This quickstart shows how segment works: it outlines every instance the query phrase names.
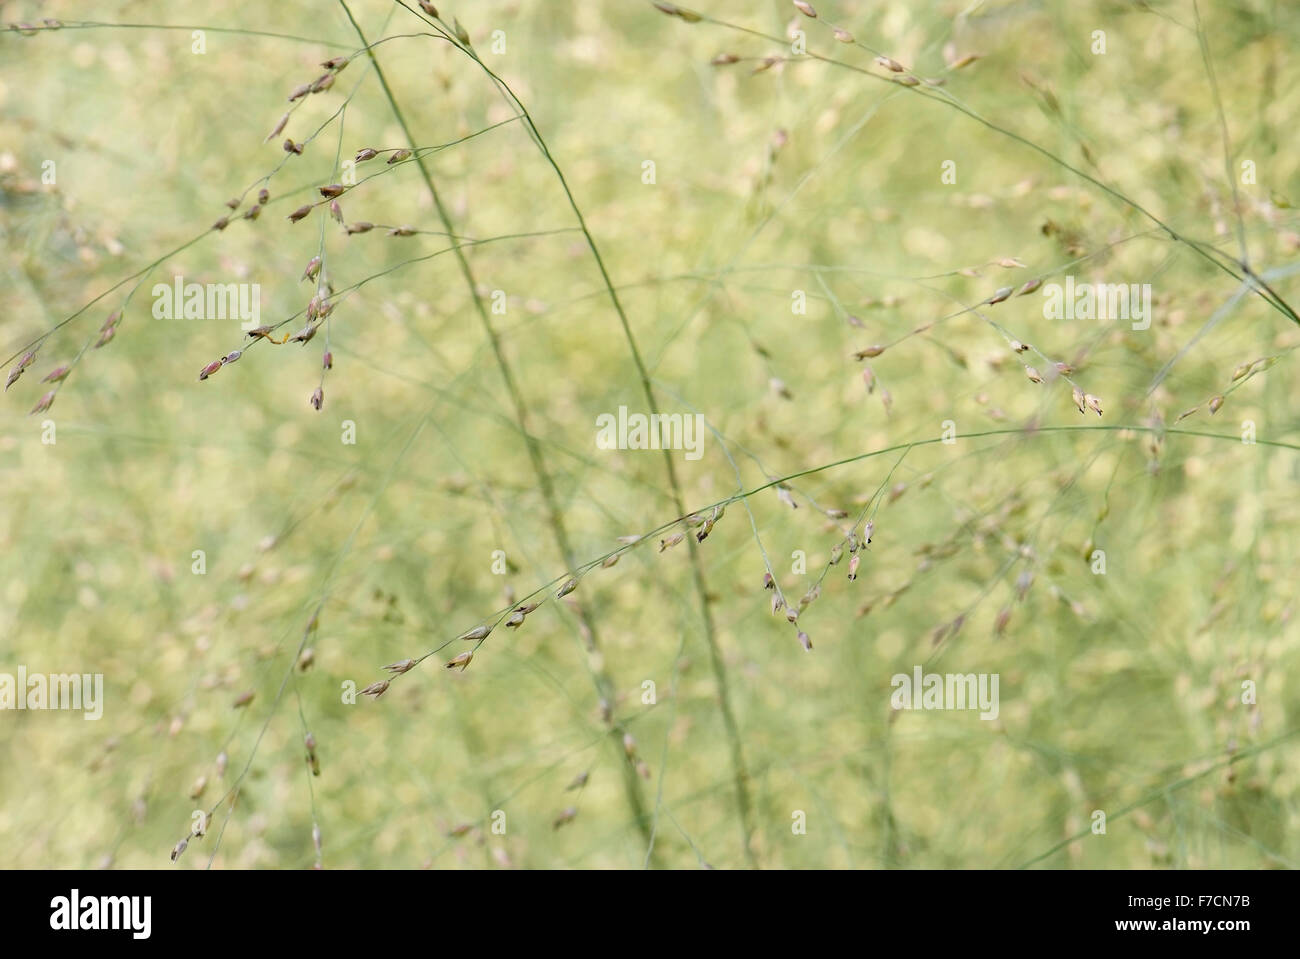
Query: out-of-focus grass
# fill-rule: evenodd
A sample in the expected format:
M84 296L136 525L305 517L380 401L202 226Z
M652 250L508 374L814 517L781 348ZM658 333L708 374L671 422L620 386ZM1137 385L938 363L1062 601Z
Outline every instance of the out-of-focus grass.
M795 511L767 490L748 499L759 540L792 603L819 577L840 531L812 505L874 512L875 536L855 583L836 565L799 621L816 648L806 655L760 585L765 563L743 503L734 502L700 550L754 804L752 850L761 866L1295 866L1297 850L1297 432L1293 380L1297 325L1129 207L1056 163L933 99L823 62L791 62L751 75L758 59L790 49L710 23L686 24L639 3L518 1L445 6L532 113L601 246L666 411L702 411L718 434L697 463L675 454L688 508L722 500L743 489L849 457L893 449L792 481ZM317 823L327 866L743 866L732 760L685 544L657 554L656 539L584 578L576 594L600 630L595 654L563 602L543 605L517 633L498 627L463 674L439 667L463 642L397 678L382 699L343 704L342 687L381 679L383 665L428 652L566 572L500 372L451 254L375 274L447 246L439 237L344 236L322 208L297 225L283 219L359 148L407 145L368 63L358 56L329 92L307 98L285 132L299 142L348 106L273 177L263 216L209 235L147 273L110 345L84 353L48 413L27 417L50 367L74 359L135 282L118 287L51 335L0 408L0 671L104 673L107 705L98 723L68 713L0 712L0 865L162 866L193 815L238 786L178 866L310 866ZM104 21L267 30L312 42L209 31L197 56L190 30L92 28L0 37L0 359L17 352L128 276L195 238L286 155L263 141L291 90L357 41L339 5L130 3L95 12ZM554 174L486 76L444 42L413 36L375 49L420 147L448 143L509 120L427 160L460 234L478 239L565 229L570 232L479 244L467 253L500 334L578 556L592 559L675 518L659 453L597 450L595 416L645 404L624 335ZM943 94L1114 188L1184 235L1240 258L1239 222L1191 3L1116 4L817 4L823 16L928 78L944 73L944 44L985 56L948 77ZM1294 12L1263 2L1200 10L1222 98L1249 262L1290 303L1297 249ZM198 370L242 341L236 321L152 319L154 282L258 282L264 323L302 311L312 289L298 278L320 246L337 290L371 278L330 315L324 409L311 409L326 331L306 346L261 344L201 384ZM1065 276L1096 282L1151 283L1157 315L1145 333L1122 322L1045 320L1036 294L979 311L1102 398L1105 417L1082 419L1042 359L1010 353L1004 334L972 312L905 334L1034 276ZM341 202L349 219L442 230L416 167L371 160ZM890 676L925 669L1000 674L1001 714L890 711ZM811 51L871 69L872 56L780 3L698 0L708 15L781 37L794 21ZM620 753L605 733L592 674L614 679L613 715L635 738L653 854L631 814ZM400 7L372 0L349 4L371 39L429 29ZM0 21L86 16L75 4L8 2ZM869 393L854 351L895 342L876 359ZM318 606L309 671L291 665ZM304 730L316 737L321 776L304 763ZM1271 356L1274 366L1234 381L1238 365ZM1106 551L1104 576L1083 559L1087 545ZM962 629L935 646L933 631L961 615ZM933 444L949 419L959 434L993 434ZM1094 809L1108 814L1106 835L1090 834Z

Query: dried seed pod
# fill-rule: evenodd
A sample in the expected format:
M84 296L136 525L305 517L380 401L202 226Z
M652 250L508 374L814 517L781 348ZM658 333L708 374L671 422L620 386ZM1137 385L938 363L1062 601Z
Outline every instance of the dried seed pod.
M1016 296L1021 296L1029 294L1035 291L1043 284L1043 278L1038 278L1026 282L1017 292Z
M332 369L332 352L327 350L323 354L322 361L323 369L328 370Z
M615 553L607 557L602 561L601 566L603 568L610 568L617 564L620 558L620 554Z
M799 612L796 608L786 606L786 617L788 622L792 624L796 623L799 616Z
M811 651L813 647L810 638L806 632L801 630L797 632L798 640L805 651Z
M775 615L781 611L785 606L785 599L778 593L774 592L770 602L771 614Z
M1004 301L1012 295L1013 288L1009 287L1001 287L986 302L991 306Z
M557 599L562 598L575 590L578 585L578 578L571 578L562 585L555 595Z
M805 0L793 0L793 4L797 10L810 18L817 18L817 13L813 6Z
M844 549L843 544L836 544L830 551L829 565L835 566L841 561Z
M966 54L955 60L949 64L951 70L958 70L972 63L981 58L981 54Z
M877 344L858 351L854 355L855 359L861 360L868 358L873 358L885 352L886 346Z
M329 199L337 197L343 194L347 188L341 184L331 184L326 186L319 188L319 192L322 197Z
M897 61L889 57L881 55L875 58L875 63L880 66L892 72L899 73L904 72L905 68Z
M629 733L625 732L622 738L622 744L626 755L630 758L635 758L637 751L637 744L635 738Z
M766 590L770 590L775 588L775 582L771 572L764 572L762 587Z
M450 669L459 667L463 673L472 660L473 656L473 651L467 651L461 653L454 657L445 664L445 668Z
M345 56L337 56L321 63L324 68L338 72L345 68L350 61L350 58Z
M222 367L222 360L214 360L201 369L198 379L201 381L205 380Z
M242 350L235 350L222 357L220 361L222 365L228 365L237 361L242 355Z
M404 148L395 151L386 163L389 165L403 161L412 156L412 151Z
M227 216L223 216L212 224L211 229L217 231L223 231L229 224L229 219Z
M386 680L382 680L371 684L359 691L361 695L368 695L376 699L383 695L388 689L390 685L390 681Z
M520 627L525 620L526 614L523 610L516 609L506 621L505 624L508 628L516 629Z
M262 208L260 204L255 204L246 211L242 218L252 221L255 221L259 216Z
M298 660L298 666L301 672L306 672L315 663L315 652L313 647L306 647L302 652Z
M1097 413L1098 417L1102 416L1102 409L1100 405L1100 399L1092 394L1085 394L1085 402L1089 408L1093 409Z
M388 230L386 235L393 237L407 237L416 235L418 231L415 228L407 226L400 226Z
M1000 267L1009 269L1014 268L1023 268L1027 265L1015 257L1002 257L993 262Z
M269 336L274 328L268 325L262 325L246 332L247 338L255 339Z
M291 92L288 98L288 102L293 102L304 97L310 93L312 89L312 83L306 83L295 87Z
M848 517L848 513L841 509L833 508L829 508L824 511L827 516L832 519L843 519Z
M1018 575L1015 588L1018 600L1023 601L1032 585L1034 578L1032 572L1028 570L1024 570Z
M424 12L429 16L434 18L438 18L438 12L435 6L427 0L419 0L419 5Z
M688 23L693 23L698 22L702 19L698 13L669 2L662 2L662 0L656 0L653 5L662 12L668 15L677 17Z
M865 524L863 532L863 537L866 545L871 543L874 529L874 521L870 521Z
M308 263L300 280L315 279L319 272L321 264L321 256L314 256Z
M1086 413L1085 394L1075 386L1072 390L1072 399L1081 414Z
M488 625L484 624L474 627L456 638L460 640L473 641L481 640L485 638L490 634L492 627Z
M566 786L565 791L570 791L584 787L589 778L589 772L585 771L580 773Z
M315 80L310 86L310 93L319 93L329 89L334 83L336 78L335 74L331 72L323 75Z
M70 367L66 366L58 366L52 370L43 377L41 382L55 383L60 382L70 373Z
M368 232L374 228L374 224L362 221L346 225L346 230L349 235Z
M355 154L355 162L363 162L372 159L378 155L378 151L371 148L363 148Z
M860 563L860 553L855 552L851 557L849 562L847 578L851 581L855 581Z
M23 355L11 370L7 378L5 386L6 391L18 380L26 368L31 365L34 360L36 355L34 351L29 351Z
M1224 397L1220 395L1215 395L1209 402L1208 407L1211 414L1215 414L1222 406L1224 401Z
M282 116L272 130L263 141L265 143L279 136L285 128L289 119L290 115L287 111Z
M51 390L44 394L37 402L28 415L44 412L49 409L53 402L56 394L56 390Z
M901 85L908 86L910 87L919 85L920 80L911 74L902 76L896 78L895 82Z
M297 155L303 154L304 144L295 143L290 137L283 142L283 148L286 153L291 153Z
M384 666L385 670L395 674L403 674L409 671L417 663L413 658L408 658L403 660Z
M833 31L834 38L839 42L847 44L855 42L853 35L843 28L837 27Z
M1043 381L1042 377L1034 367L1026 366L1025 368L1025 372L1027 376L1032 382L1041 384Z
M188 843L188 839L181 839L174 847L170 854L170 859L174 864L183 853L187 847Z
M685 533L677 533L669 537L660 541L659 551L661 553L667 549L677 545L683 541L685 537Z
M734 54L728 53L723 53L715 56L710 62L711 65L716 66L729 65L737 62L741 59Z
M301 207L289 214L287 218L292 222L297 222L308 216L312 211L314 207L310 204Z
M314 337L318 328L318 324L310 324L289 338L287 342L300 342L304 345Z
M776 494L781 502L793 509L798 509L798 506L788 488L783 484L776 486Z
M323 389L319 386L312 394L309 400L310 405L318 411L323 407Z

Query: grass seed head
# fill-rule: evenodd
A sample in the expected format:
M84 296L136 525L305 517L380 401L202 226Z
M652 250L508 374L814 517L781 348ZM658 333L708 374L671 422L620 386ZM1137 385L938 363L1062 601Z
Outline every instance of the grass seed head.
M367 695L377 699L381 696L388 690L390 683L388 680L382 680L371 684L359 691L361 695Z
M285 112L272 130L263 141L265 143L279 136L284 131L290 116L289 112Z
M451 669L460 668L462 672L466 669L472 660L474 655L472 651L461 652L446 663L444 668Z

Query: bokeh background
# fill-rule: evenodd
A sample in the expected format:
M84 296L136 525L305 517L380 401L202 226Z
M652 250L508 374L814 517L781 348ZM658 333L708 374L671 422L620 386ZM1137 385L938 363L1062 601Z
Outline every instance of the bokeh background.
M481 64L396 3L347 0L384 73L391 100L364 53L296 108L283 134L264 143L294 89L361 45L341 3L1 2L0 22L67 21L65 29L0 33L0 359L40 350L0 404L0 671L103 673L105 713L0 712L0 867L298 868L303 867L1293 867L1300 858L1300 715L1295 321L1230 275L1242 254L1284 302L1297 303L1297 10L1279 2L817 2L817 21L778 1L696 0L701 23L632 0L439 2L447 26L458 17ZM648 407L626 334L553 167L488 69L525 104L595 238L664 411L704 414L711 429L699 461L672 454L684 508L695 511L787 476L794 509L771 487L731 503L704 543L658 548L679 515L661 453L597 449L596 416ZM339 295L327 326L307 345L259 343L204 382L199 369L245 343L237 320L153 319L154 283L258 283L264 322L297 331L314 285L301 277L315 255ZM1077 281L1152 284L1153 323L1045 319L1037 293L968 312L1002 285ZM423 156L445 211L464 252L491 334L452 252L419 165L369 160L340 202L346 218L426 232L346 234L321 206L298 224L286 219L359 150L409 147L395 104ZM890 677L915 668L1000 675L1000 713L890 711ZM482 644L464 672L441 665L470 646L454 637L652 530L649 539ZM855 582L827 560L856 518L876 524ZM791 604L821 583L798 623L815 647L807 653L761 583L769 568ZM73 365L48 411L29 416L53 367ZM1081 417L1055 361L1105 409ZM877 52L942 85L892 83ZM169 864L199 810L207 831ZM386 677L393 683L379 700L345 694ZM264 185L272 197L257 220L239 219ZM309 405L328 349L322 410ZM111 342L96 349L105 319L121 309ZM394 678L382 666L432 653ZM947 420L961 439L936 444Z

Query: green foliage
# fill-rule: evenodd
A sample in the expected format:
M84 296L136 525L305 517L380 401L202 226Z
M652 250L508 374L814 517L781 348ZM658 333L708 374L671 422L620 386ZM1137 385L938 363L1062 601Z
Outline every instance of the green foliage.
M815 19L785 3L697 0L698 20L619 0L446 3L435 21L415 3L150 3L94 25L23 2L0 3L4 23L65 16L63 28L0 33L0 360L37 351L0 406L0 671L103 673L105 714L0 711L0 866L162 866L198 810L212 817L175 867L976 867L1294 867L1300 859L1296 586L1300 424L1295 413L1297 153L1289 148L1298 11L1277 3L818 3ZM235 319L154 319L155 285L257 283L268 338L248 339ZM596 420L621 408L705 417L703 456L597 447ZM999 676L999 713L891 709L892 679L915 669ZM1047 318L1037 289L1064 280L1151 285L1152 320ZM309 326L310 262L319 255L328 313L308 343L274 342ZM284 102L335 56L351 57L326 89ZM337 183L343 220L376 226L348 234L318 190ZM47 410L41 377L70 365ZM388 680L380 696L343 695Z

